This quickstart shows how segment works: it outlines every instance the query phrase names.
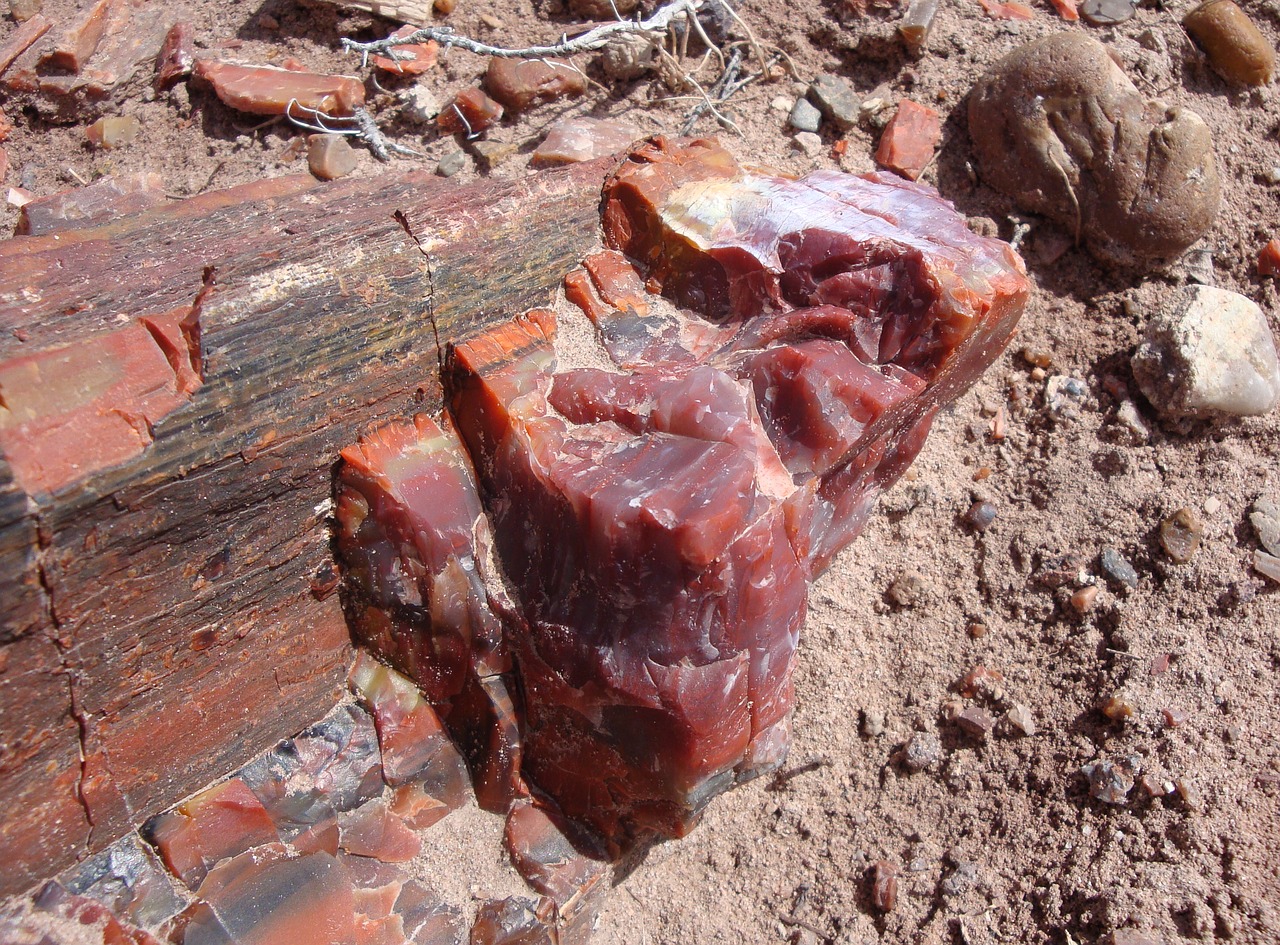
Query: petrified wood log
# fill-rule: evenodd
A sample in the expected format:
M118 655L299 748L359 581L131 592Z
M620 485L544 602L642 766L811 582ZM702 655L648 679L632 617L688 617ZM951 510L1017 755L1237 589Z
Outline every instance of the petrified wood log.
M441 426L424 417L378 432L350 451L338 480L338 549L350 563L348 601L357 634L448 702L447 723L470 737L478 792L505 806L530 784L597 833L613 853L649 836L682 836L715 794L782 761L788 746L794 660L811 578L859 534L879 493L906 469L924 442L935 412L969 386L1008 344L1030 291L1020 259L1006 244L974 235L938 193L890 175L817 172L796 180L744 169L715 142L654 140L633 151L604 187L603 230L607 247L566 279L567 295L592 319L614 368L557 369L555 313L537 309L454 347L445 367L449 416ZM520 696L520 741L500 736L491 718L503 700L462 702L441 679L497 685ZM490 731L506 766L476 766L476 731ZM493 616L504 623L505 645L493 639ZM510 650L510 673L489 655Z
M0 245L0 688L0 894L20 890L213 780L332 707L351 656L325 525L333 464L341 447L380 422L438 402L438 346L473 334L537 302L595 243L603 166L586 165L517 182L485 182L461 189L418 172L321 186L308 178L287 177L190 199L96 228L13 239Z

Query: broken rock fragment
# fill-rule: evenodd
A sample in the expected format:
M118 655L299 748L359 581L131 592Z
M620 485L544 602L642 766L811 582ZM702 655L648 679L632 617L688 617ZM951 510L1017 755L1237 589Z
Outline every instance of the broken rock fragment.
M438 128L443 132L449 134L463 133L470 137L480 133L501 119L504 113L503 106L476 87L470 87L459 93L450 105L441 110L436 120Z
M1223 289L1191 285L1171 296L1147 325L1144 340L1131 359L1135 378L1149 401L1165 417L1202 418L1261 415L1275 408L1280 401L1280 368L1275 341L1264 313L1251 299Z
M1211 137L1206 124L1192 111L1144 99L1099 42L1079 33L1061 32L1019 47L993 66L977 83L969 99L970 132L982 178L992 187L1012 197L1022 209L1044 215L1063 225L1104 262L1139 267L1175 257L1210 229L1218 212L1220 190Z
M567 61L554 59L530 59L491 58L483 81L490 96L515 115L539 104L582 94L586 88L586 77Z
M638 130L628 123L588 117L564 118L551 125L546 136L531 156L530 163L531 167L549 167L592 160L622 151L640 137Z
M218 98L228 106L247 113L265 115L283 115L290 112L300 118L309 110L331 116L348 116L366 100L363 82L352 76L328 75L284 69L272 66L250 65L202 58L195 63L193 76L210 84Z
M932 159L941 138L941 119L937 111L904 98L899 104L898 110L883 131L876 154L877 163L913 181L918 179Z
M76 188L30 201L21 208L16 233L24 235L37 235L98 225L128 214L136 213L167 202L163 180L160 175L152 172L142 172L106 177L84 187Z

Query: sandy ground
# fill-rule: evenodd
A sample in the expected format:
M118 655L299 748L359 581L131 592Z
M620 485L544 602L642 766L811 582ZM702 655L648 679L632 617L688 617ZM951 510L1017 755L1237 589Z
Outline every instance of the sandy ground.
M784 772L719 798L690 838L656 847L613 891L593 941L606 944L775 942L1107 943L1112 932L1137 931L1156 941L1280 941L1280 686L1280 589L1250 570L1256 539L1246 511L1259 494L1280 490L1280 414L1183 432L1164 429L1138 394L1146 437L1116 421L1119 385L1133 385L1127 362L1159 300L1186 281L1185 270L1109 273L1076 248L1050 261L1063 234L1035 220L1024 248L1035 290L1018 339L981 382L940 418L911 475L888 494L863 535L816 584L799 662L792 757ZM991 20L975 0L944 0L927 52L912 59L895 36L898 8L887 2L851 18L835 2L743 0L740 13L761 41L788 52L797 75L746 87L727 106L743 134L720 133L740 158L797 173L815 166L871 170L878 130L855 128L840 159L830 151L839 136L824 126L824 151L812 159L793 146L785 115L802 84L824 71L847 76L863 96L882 86L940 110L946 120L941 153L926 177L984 232L1013 235L1010 203L970 177L963 98L988 64L1023 41L1058 30L1084 30L1109 45L1142 91L1198 111L1214 132L1225 202L1203 246L1212 252L1217 284L1254 298L1279 326L1276 283L1258 278L1253 261L1265 240L1280 233L1280 104L1272 88L1234 92L1213 75L1178 25L1187 0L1144 8L1113 29L1066 23L1042 0L1028 23ZM94 153L84 142L84 121L52 125L10 103L9 180L42 195L114 170L159 170L174 196L306 168L285 151L299 130L229 111L206 91L183 87L155 98L140 85L117 109L142 119L140 140L120 150ZM239 58L274 62L291 55L315 70L358 71L358 62L336 51L338 36L380 37L396 24L320 3L195 1L186 6L206 47L232 42ZM520 175L545 125L566 112L627 118L644 131L675 131L692 103L649 77L627 85L603 81L578 102L543 107L488 136L522 145L494 174ZM463 818L421 865L463 896L506 885L494 826ZM462 0L448 22L463 33L515 44L554 37L571 18L559 3ZM1114 807L1091 797L1082 764L1135 755L1154 785L1177 784L1173 793L1154 798L1140 786ZM1184 506L1204 521L1204 542L1189 564L1173 564L1156 540L1160 518ZM395 140L421 150L429 168L456 143L402 117L391 93L371 100ZM1015 701L1031 712L1036 734L1023 735L1005 721L978 740L947 719L958 699L1001 718ZM482 72L483 60L458 51L421 82L443 99ZM897 907L885 914L872 905L871 864L882 859L899 869ZM1003 673L1002 692L962 700L957 681L980 664ZM933 764L912 774L899 754L915 733L936 734L941 744ZM1116 548L1140 575L1132 590L1098 576L1101 549ZM1271 41L1280 38L1280 2L1244 4ZM993 501L999 514L980 534L961 519L976 499ZM919 575L911 606L892 604L888 588L907 571ZM1084 393L1053 408L1045 389L1076 377ZM1097 706L1120 693L1135 710L1127 721L1110 721ZM1086 614L1070 606L1071 592L1092 583L1101 589ZM989 424L1002 407L1008 432L995 442ZM381 166L364 154L356 174L376 174ZM63 14L73 3L46 0L46 13ZM1171 728L1162 711L1186 716Z

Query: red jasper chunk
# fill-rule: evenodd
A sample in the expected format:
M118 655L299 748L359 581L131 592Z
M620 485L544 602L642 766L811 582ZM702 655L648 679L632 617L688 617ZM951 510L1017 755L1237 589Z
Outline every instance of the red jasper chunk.
M200 884L212 866L221 860L263 844L278 842L279 838L274 823L262 803L243 780L237 777L207 790L169 812L158 816L150 825L151 836L168 868L193 889Z
M1280 275L1280 239L1272 238L1261 250L1258 257L1257 266L1259 275L1266 277Z
M209 83L220 100L232 108L252 114L269 115L291 114L304 119L308 110L331 116L348 116L365 101L365 90L361 80L350 76L319 74L267 66L247 65L217 60L203 59L196 62L194 68L195 77Z
M447 134L465 133L469 136L478 134L500 120L504 113L502 105L495 101L478 88L472 87L461 91L451 104L441 111L437 118L437 125L440 131Z
M913 181L917 180L931 161L941 139L941 118L935 110L903 98L894 117L884 129L876 155L877 163Z
M512 113L519 113L539 104L570 96L582 95L586 88L586 77L566 61L554 59L531 59L525 60L495 57L490 59L484 82L489 95Z

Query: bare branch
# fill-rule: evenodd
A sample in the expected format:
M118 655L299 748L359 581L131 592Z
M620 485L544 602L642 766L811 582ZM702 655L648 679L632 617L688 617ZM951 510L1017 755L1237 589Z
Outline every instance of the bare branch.
M367 65L369 56L386 53L396 46L435 41L446 49L457 47L476 54L500 58L532 58L561 57L602 49L616 36L634 33L659 35L677 19L683 16L695 21L697 11L703 6L704 0L676 0L661 7L647 20L621 20L600 26L572 39L562 38L558 43L516 49L489 45L455 33L451 27L425 27L399 38L391 38L364 43L345 38L340 41L345 50L361 53L363 65Z

